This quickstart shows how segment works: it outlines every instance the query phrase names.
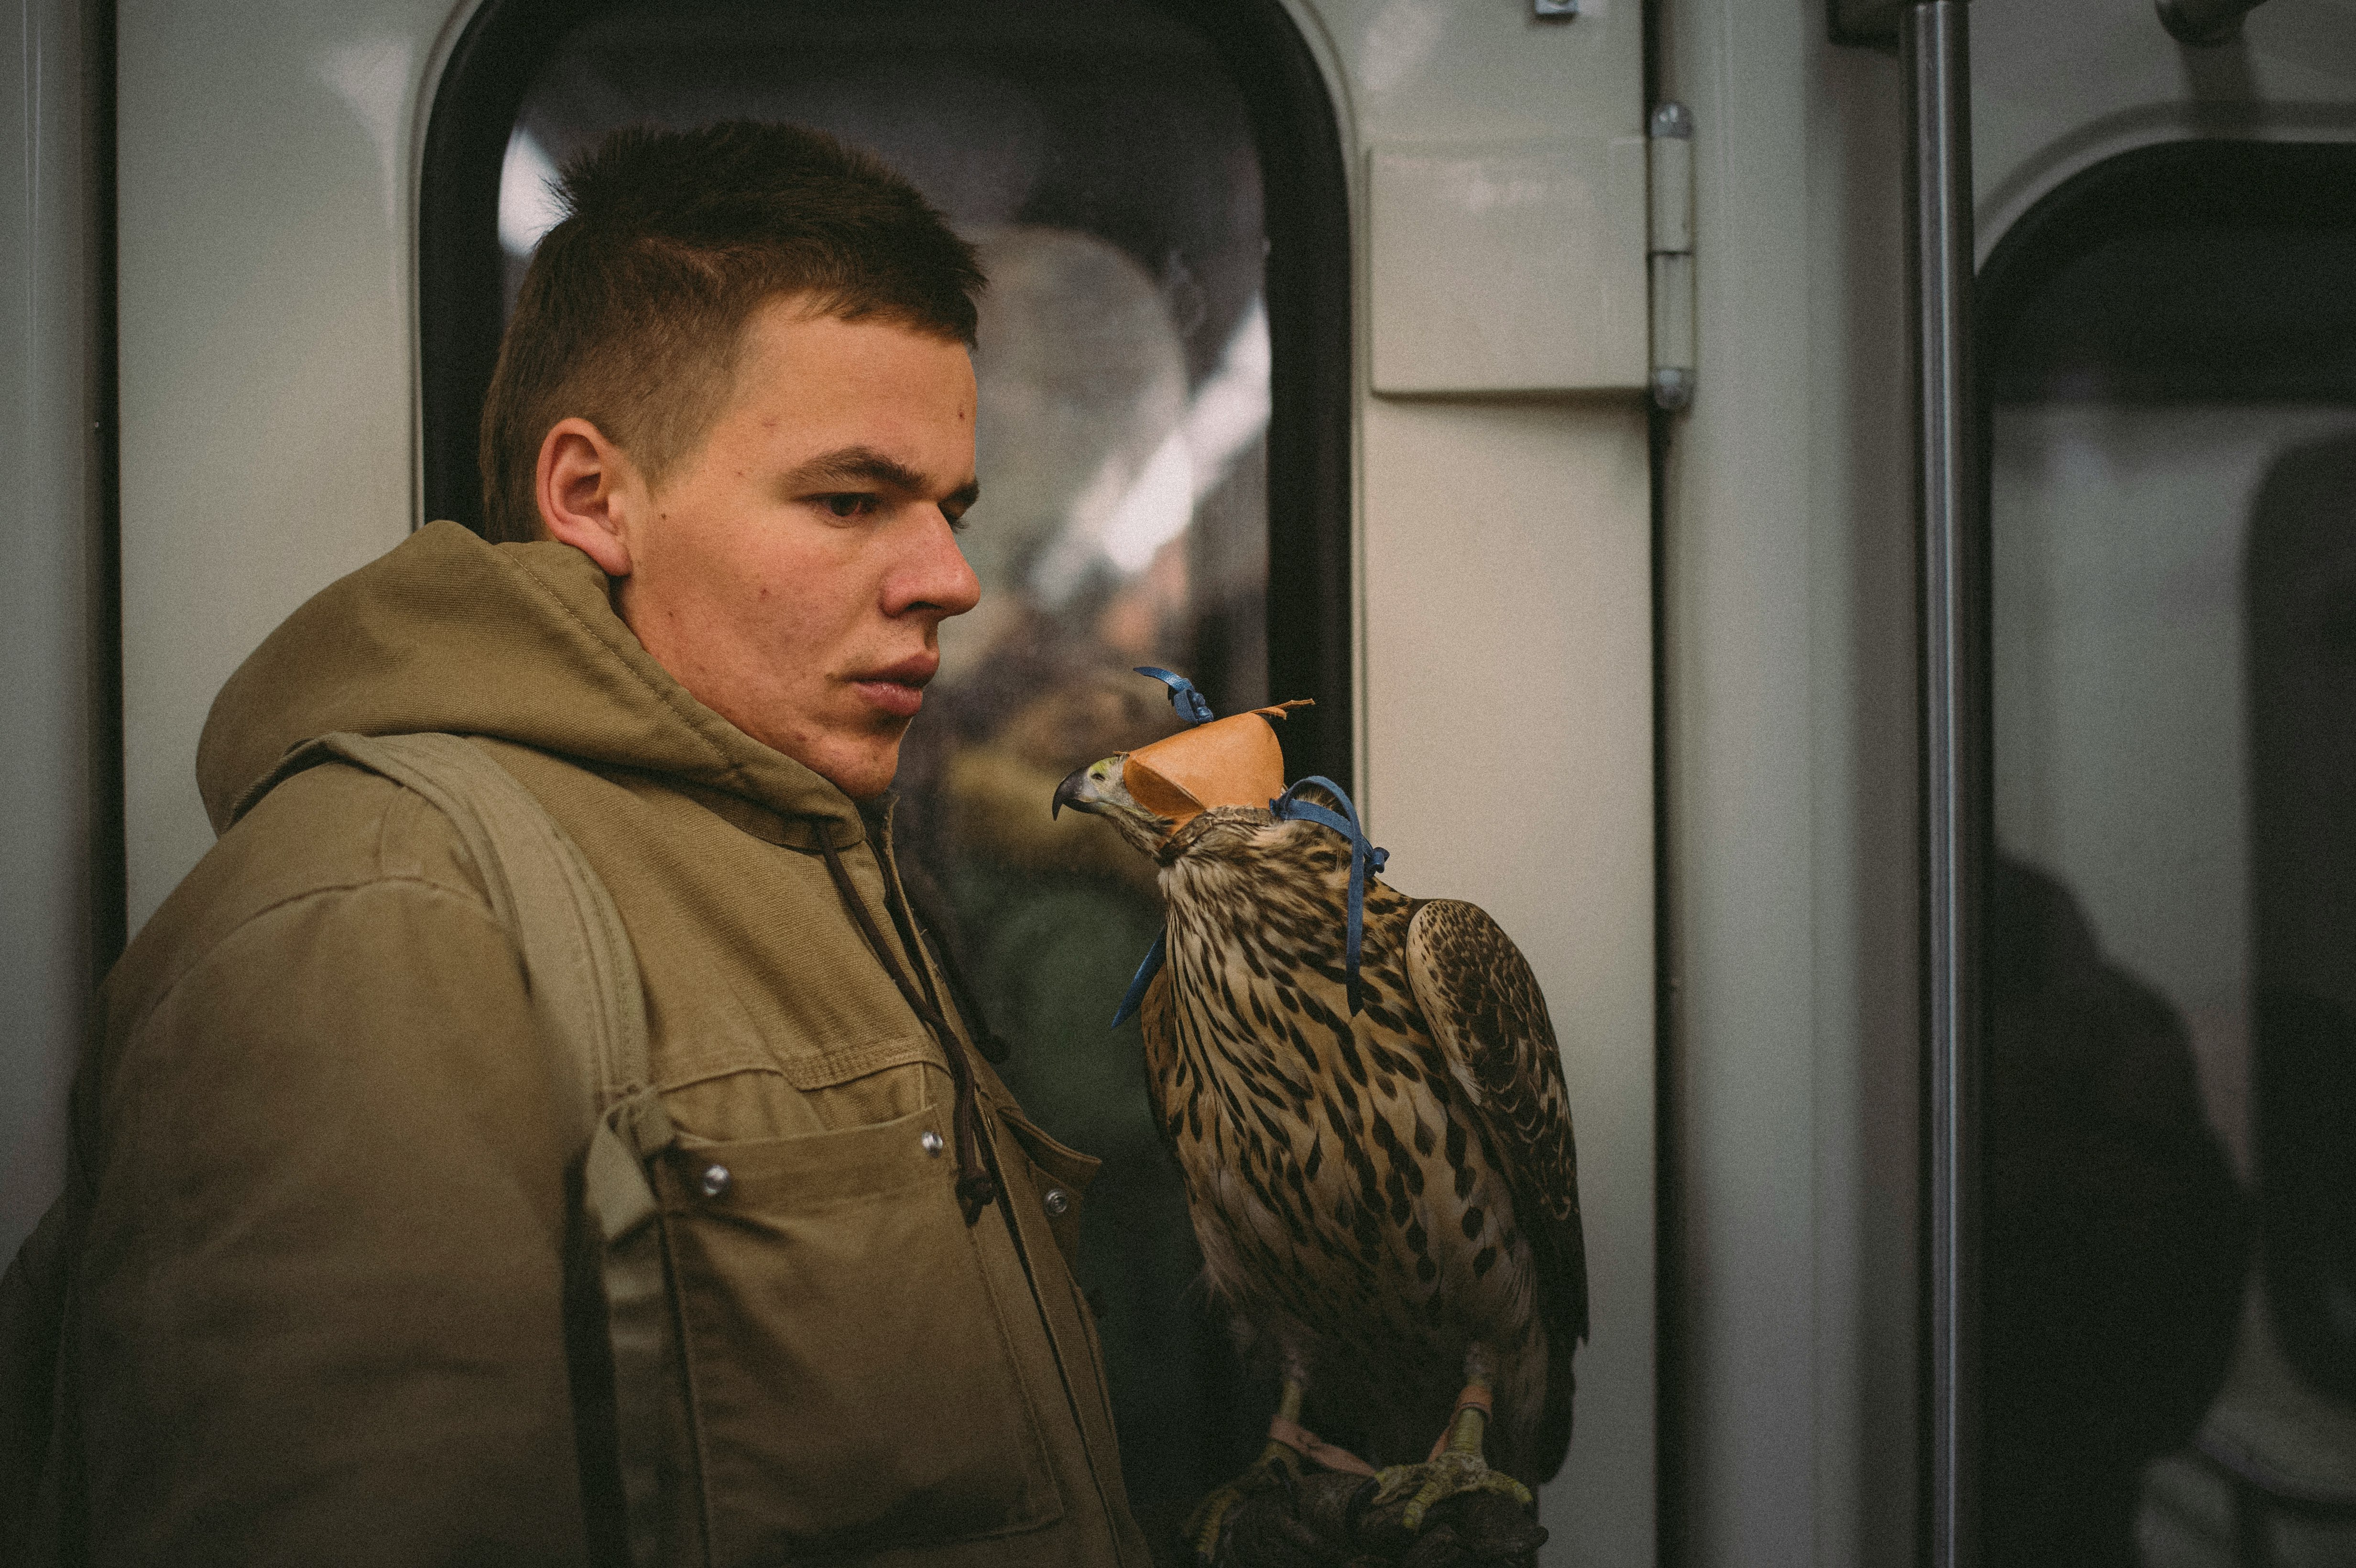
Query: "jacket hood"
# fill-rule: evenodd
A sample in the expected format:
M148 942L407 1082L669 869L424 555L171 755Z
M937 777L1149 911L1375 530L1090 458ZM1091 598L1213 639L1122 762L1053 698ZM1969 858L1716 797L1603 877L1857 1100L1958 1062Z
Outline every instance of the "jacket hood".
M811 848L822 828L839 848L865 836L860 809L840 789L805 766L753 739L699 701L654 660L611 606L606 576L583 553L560 542L490 545L455 522L430 523L386 556L332 584L290 615L233 674L212 705L198 752L198 782L216 831L224 831L268 787L288 751L323 734L345 730L370 736L439 731L509 741L588 763L654 773L703 794L714 809L762 837Z

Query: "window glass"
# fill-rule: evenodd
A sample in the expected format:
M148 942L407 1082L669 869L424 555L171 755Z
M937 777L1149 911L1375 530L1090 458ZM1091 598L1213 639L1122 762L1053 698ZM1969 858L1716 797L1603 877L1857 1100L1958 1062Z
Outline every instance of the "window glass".
M624 123L684 127L740 115L811 124L879 155L915 181L980 248L991 281L980 305L977 460L984 492L961 541L985 591L980 608L943 626L944 665L903 755L897 837L921 901L971 980L988 1021L1013 1048L1001 1073L1050 1133L1107 1161L1085 1207L1082 1282L1098 1304L1131 1502L1152 1537L1172 1543L1186 1508L1257 1451L1235 1361L1194 1280L1201 1269L1176 1178L1148 1113L1138 1028L1108 1029L1115 1007L1162 922L1150 865L1088 816L1049 817L1053 786L1070 769L1169 732L1177 723L1160 686L1130 672L1146 663L1189 673L1223 713L1302 693L1268 691L1269 346L1260 170L1245 104L1202 38L1139 0L956 7L903 3L791 8L706 1L613 9L566 39L533 76L508 144L498 202L509 299L554 210L546 187L555 167Z
M1992 717L1997 859L1990 871L1984 1222L1985 1517L1988 1562L2208 1563L2341 1560L2356 1536L2356 218L2313 198L2311 149L2175 149L2056 194L2042 224L2082 231L2037 260L1997 252L1989 319Z

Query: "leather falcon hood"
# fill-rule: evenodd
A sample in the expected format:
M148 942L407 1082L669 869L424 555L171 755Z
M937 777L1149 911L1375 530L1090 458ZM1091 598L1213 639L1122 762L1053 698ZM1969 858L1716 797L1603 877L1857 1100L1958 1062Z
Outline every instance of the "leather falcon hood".
M1272 724L1291 707L1307 705L1304 699L1205 722L1129 752L1123 765L1123 784L1135 803L1178 825L1214 806L1265 806L1284 792L1283 756Z

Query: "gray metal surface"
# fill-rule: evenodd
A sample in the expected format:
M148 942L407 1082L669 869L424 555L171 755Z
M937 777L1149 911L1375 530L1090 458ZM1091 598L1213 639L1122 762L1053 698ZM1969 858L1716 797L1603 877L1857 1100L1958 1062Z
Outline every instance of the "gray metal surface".
M0 277L7 287L0 327L0 464L11 479L10 503L0 514L0 689L6 692L7 745L0 750L0 792L9 803L8 829L0 835L0 1262L10 1256L59 1187L66 1089L90 1004L97 940L92 921L93 718L97 697L92 634L103 570L96 532L102 519L94 429L95 235L83 62L91 17L78 0L21 0L5 14L5 43L0 43L0 139L7 172L0 177Z
M1834 43L1851 46L1888 47L1897 45L1901 17L1909 8L1904 0L1831 0L1827 6L1828 32Z
M1908 126L1907 231L1918 425L1917 504L1922 533L1922 891L1925 1200L1928 1489L1925 1502L1932 1568L1976 1564L1975 1450L1973 1153L1976 1136L1976 816L1980 809L1982 737L1972 709L1976 650L1972 511L1977 484L1971 361L1973 244L1967 11L1963 0L1920 0L1901 19L1901 48Z

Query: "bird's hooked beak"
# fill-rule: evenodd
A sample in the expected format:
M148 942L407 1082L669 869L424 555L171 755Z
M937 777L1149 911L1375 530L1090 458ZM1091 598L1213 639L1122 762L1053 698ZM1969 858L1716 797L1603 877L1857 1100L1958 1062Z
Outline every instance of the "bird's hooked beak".
M1118 753L1075 771L1059 784L1053 797L1053 812L1057 815L1066 805L1105 820L1132 848L1151 858L1173 830L1173 822L1133 798L1125 782L1129 752Z
M1112 815L1108 807L1138 810L1122 780L1122 766L1128 753L1122 752L1075 770L1060 782L1054 794L1051 805L1051 818L1057 816L1066 805L1093 815Z

